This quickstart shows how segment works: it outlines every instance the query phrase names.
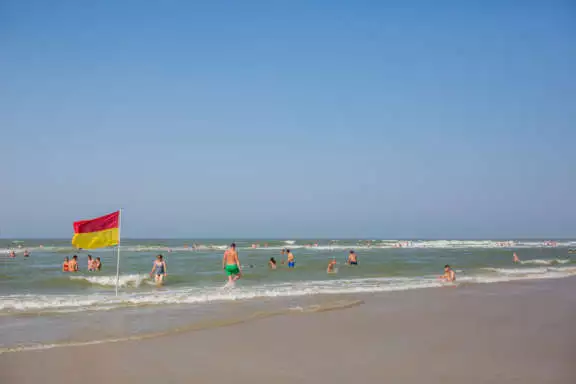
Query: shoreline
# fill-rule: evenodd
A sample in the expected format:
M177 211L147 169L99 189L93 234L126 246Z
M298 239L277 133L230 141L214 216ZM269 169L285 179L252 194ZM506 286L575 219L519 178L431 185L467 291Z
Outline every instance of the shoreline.
M342 309L257 318L208 329L188 330L135 340L0 354L0 377L3 383L51 382L92 384L104 381L150 383L160 380L171 382L223 382L232 380L237 383L348 382L381 382L389 379L395 382L472 383L503 382L542 383L568 383L576 381L576 369L571 365L576 353L576 338L572 329L576 316L576 276L561 279L516 281L492 284L469 284L455 288L441 288L367 294L350 294L345 297L362 302ZM94 358L100 368L87 376L84 369ZM145 368L156 364L163 369Z

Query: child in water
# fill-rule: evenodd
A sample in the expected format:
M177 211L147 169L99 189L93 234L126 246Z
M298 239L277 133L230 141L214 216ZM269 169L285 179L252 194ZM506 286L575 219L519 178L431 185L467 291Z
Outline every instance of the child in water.
M271 257L268 263L270 269L276 269L277 267L277 263L274 257Z
M88 257L87 266L87 270L90 272L94 271L94 267L93 260L91 255L86 256Z
M62 272L69 272L69 258L67 257L66 256L62 265Z
M101 271L102 264L101 261L100 257L97 257L93 264L94 266L94 270L97 271Z
M327 267L327 273L335 273L336 261L334 257L329 263Z
M440 279L446 282L455 282L456 279L456 275L454 271L449 265L445 265L444 272L444 274L440 276Z

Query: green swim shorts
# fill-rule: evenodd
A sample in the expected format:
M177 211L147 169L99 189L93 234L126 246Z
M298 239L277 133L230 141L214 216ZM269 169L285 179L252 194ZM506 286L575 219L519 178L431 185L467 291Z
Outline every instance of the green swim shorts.
M225 268L226 271L228 276L235 275L237 275L241 272L236 264L227 264Z

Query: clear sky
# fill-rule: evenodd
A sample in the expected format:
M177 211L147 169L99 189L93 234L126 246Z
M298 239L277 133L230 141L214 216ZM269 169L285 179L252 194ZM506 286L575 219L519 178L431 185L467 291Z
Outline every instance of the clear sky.
M69 237L73 221L124 208L123 234L129 237L282 237L451 238L576 237L576 5L570 1L308 1L56 1L0 0L0 237Z

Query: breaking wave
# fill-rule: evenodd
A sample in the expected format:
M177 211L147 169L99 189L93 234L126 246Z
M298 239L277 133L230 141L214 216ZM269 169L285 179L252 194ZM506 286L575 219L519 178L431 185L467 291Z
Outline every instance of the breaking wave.
M446 285L434 276L422 277L399 277L344 279L290 282L241 287L233 289L224 289L220 286L197 288L168 289L154 292L123 293L117 297L110 294L70 295L55 294L51 295L13 295L3 296L0 300L0 312L13 313L73 312L91 310L107 310L132 306L190 304L245 300L259 298L288 297L297 296L364 293L408 290L438 287ZM544 279L559 278L576 275L576 267L533 267L531 268L484 268L478 273L465 276L458 276L458 282L483 283L490 283L529 279ZM115 282L115 276L74 277L71 278L84 279L94 284L113 286ZM146 275L123 275L122 284L128 285L132 284L137 285L147 280Z

